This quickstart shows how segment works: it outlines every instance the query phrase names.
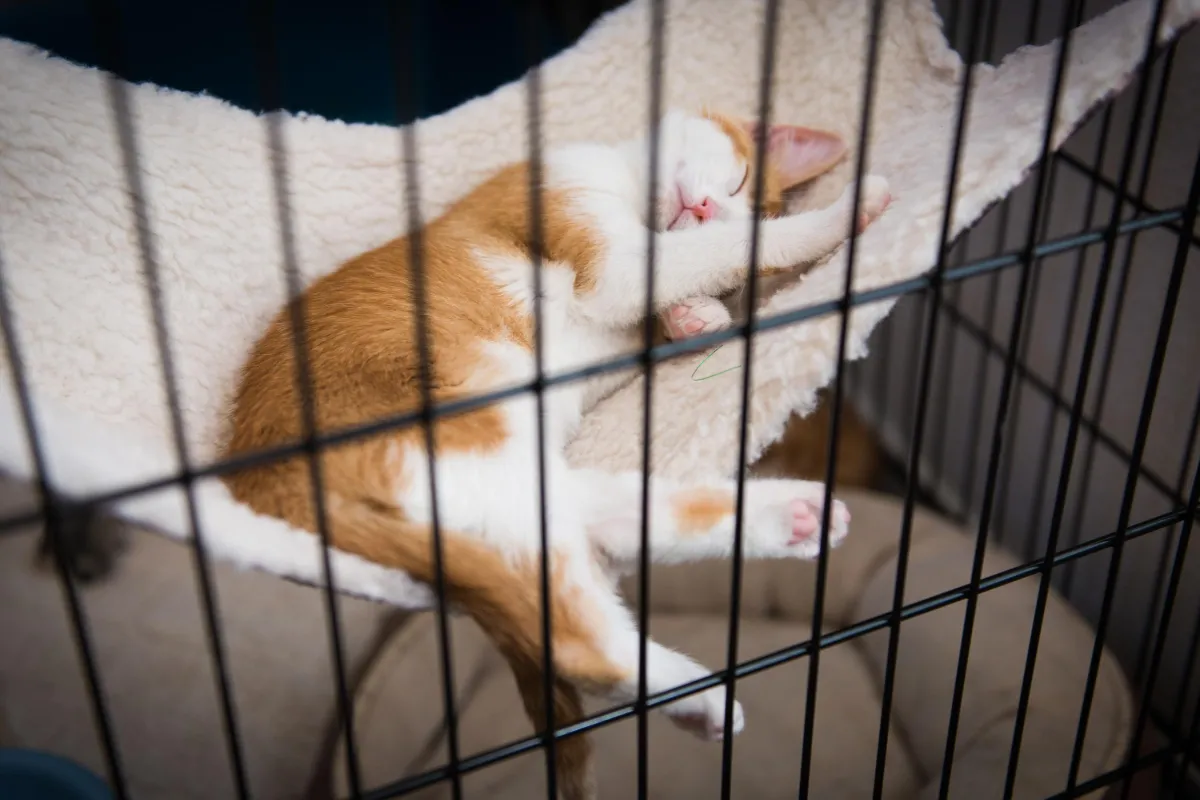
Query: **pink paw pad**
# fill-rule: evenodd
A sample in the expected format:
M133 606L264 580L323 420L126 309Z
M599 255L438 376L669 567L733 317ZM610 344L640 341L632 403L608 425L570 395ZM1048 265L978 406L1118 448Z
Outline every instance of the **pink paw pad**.
M693 315L693 310L687 306L674 306L669 313L669 319L672 328L685 334L694 334L703 330L706 322L698 317Z
M860 211L857 226L857 232L862 234L873 221L883 214L893 200L889 192L884 198L878 210L872 215L865 211Z
M792 518L792 534L788 544L801 544L811 541L820 530L821 512L819 505L805 500L792 500L789 506ZM844 531L848 526L851 520L851 513L843 503L835 501L831 515L831 525L835 531L839 530Z
M699 297L683 301L671 307L664 315L663 319L668 337L674 340L686 339L700 334L722 329L728 326L731 321L727 309L718 301L711 298Z
M818 530L820 520L813 505L806 500L794 500L789 504L792 517L792 534L789 544L797 544L809 540Z

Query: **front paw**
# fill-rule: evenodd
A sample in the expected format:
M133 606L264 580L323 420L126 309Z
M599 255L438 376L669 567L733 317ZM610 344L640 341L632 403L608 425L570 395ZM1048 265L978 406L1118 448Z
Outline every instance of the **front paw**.
M732 325L732 319L725 305L714 298L701 296L686 299L668 309L662 316L664 328L668 338L674 341L682 340L725 329Z
M859 212L856 227L857 232L861 233L885 211L892 199L887 180L879 176L869 175L864 177L859 202ZM841 201L848 214L853 208L854 196L854 185L850 184L843 193Z

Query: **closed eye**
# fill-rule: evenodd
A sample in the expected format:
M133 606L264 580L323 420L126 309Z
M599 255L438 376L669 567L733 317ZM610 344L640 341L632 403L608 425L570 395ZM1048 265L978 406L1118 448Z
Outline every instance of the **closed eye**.
M736 189L731 192L729 196L736 196L745 186L748 179L749 171L749 166L747 163L743 176Z

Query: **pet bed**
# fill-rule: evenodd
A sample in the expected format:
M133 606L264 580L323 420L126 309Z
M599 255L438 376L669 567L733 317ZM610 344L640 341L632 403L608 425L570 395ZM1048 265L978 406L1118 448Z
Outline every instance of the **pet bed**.
M179 469L106 76L9 40L0 40L0 255L52 486L71 496L87 496L177 474ZM266 128L260 118L214 99L139 85L130 92L150 228L153 234L192 467L215 460L236 373L252 342L284 299L281 239L273 194ZM917 276L934 265L963 62L946 44L931 0L886 2L868 169L889 178L895 199L890 211L859 239L854 286L862 290ZM406 229L399 138L394 129L294 116L283 121L297 264L306 282ZM648 3L636 0L600 20L574 47L545 63L543 135L548 144L583 139L613 140L646 129L650 25ZM1021 181L1038 156L1057 47L1025 47L998 65L977 68L951 233L957 233ZM831 129L856 142L869 6L867 0L787 0L780 5L774 117ZM668 105L693 108L705 104L748 115L756 110L763 0L700 0L670 4L666 28L665 92ZM502 164L527 156L525 85L515 83L419 124L422 216L429 219ZM692 380L698 354L659 366L653 424L654 469L663 474L735 471L740 380ZM755 347L750 434L751 457L777 437L792 410L806 410L834 372L839 320L832 316L763 334ZM322 581L317 538L236 504L215 478L196 482L202 533L212 556L312 584ZM1124 86L1140 60L1154 3L1131 0L1076 30L1054 137L1056 147L1091 108ZM569 454L580 465L635 469L641 464L640 387L634 380L589 413ZM431 593L405 575L335 552L333 577L340 590L412 608L428 607ZM114 501L114 513L180 540L190 535L183 491L163 479L163 488ZM769 314L824 302L841 294L845 266L844 249L804 278L776 293L759 313ZM17 403L6 376L0 394L0 469L25 480L34 472ZM849 324L849 358L863 357L866 337L894 302L857 307ZM1162 41L1200 15L1200 0L1171 0L1163 11ZM851 176L852 158L812 186L805 204L830 203ZM716 372L741 349L728 346L709 361Z

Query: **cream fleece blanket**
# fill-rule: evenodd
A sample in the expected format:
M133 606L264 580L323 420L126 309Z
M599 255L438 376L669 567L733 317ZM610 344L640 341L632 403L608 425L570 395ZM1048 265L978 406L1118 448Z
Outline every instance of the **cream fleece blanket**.
M178 468L114 123L103 73L63 62L19 43L0 39L0 252L52 485L71 496L86 496L169 475ZM281 250L263 120L216 100L141 85L131 92L151 229L160 265L191 460L202 465L216 456L237 370L255 338L284 299ZM917 276L934 265L962 63L946 44L930 0L887 2L869 169L890 179L895 204L859 241L854 286L862 290ZM285 122L297 254L306 281L405 230L398 133L387 127L349 125L301 115ZM547 143L628 137L647 126L649 8L636 0L599 21L579 43L544 66L544 136ZM774 118L834 129L856 142L869 6L868 0L784 0L779 25ZM1020 182L1038 155L1057 47L1021 49L999 66L978 68L952 230L957 233ZM749 115L755 113L763 0L695 0L668 5L665 79L667 104L691 108L706 104ZM424 218L436 214L499 166L526 157L525 87L518 82L418 125ZM656 471L678 475L704 468L731 475L736 467L740 372L704 382L691 379L699 354L657 369L653 448ZM833 375L839 321L830 317L761 336L754 350L751 455L775 439L792 410L805 410ZM202 532L211 555L309 583L321 582L317 538L239 506L215 479L197 484ZM1132 0L1083 26L1076 34L1054 140L1058 145L1093 106L1125 85L1141 57L1153 2ZM634 381L589 414L569 455L578 464L637 469L641 462L640 387ZM427 607L431 594L405 575L335 552L335 583L341 590L410 607ZM182 540L190 535L182 490L171 488L122 500L113 509L129 520ZM807 306L840 295L845 267L844 251L768 300L764 314ZM0 392L0 469L22 478L33 476L27 439L7 376ZM858 308L850 318L849 357L863 357L867 334L891 309L891 301ZM1200 15L1200 0L1169 0L1160 37L1166 39ZM805 203L831 201L850 176L850 161L815 185ZM738 359L737 346L723 348L709 363L715 371Z

